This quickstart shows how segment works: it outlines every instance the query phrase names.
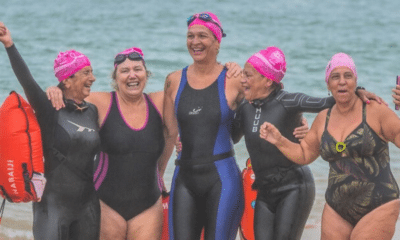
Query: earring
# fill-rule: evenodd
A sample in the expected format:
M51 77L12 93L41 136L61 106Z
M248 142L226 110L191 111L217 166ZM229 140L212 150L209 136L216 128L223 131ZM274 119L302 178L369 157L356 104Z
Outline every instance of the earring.
M329 90L328 91L328 96L331 96L331 94Z

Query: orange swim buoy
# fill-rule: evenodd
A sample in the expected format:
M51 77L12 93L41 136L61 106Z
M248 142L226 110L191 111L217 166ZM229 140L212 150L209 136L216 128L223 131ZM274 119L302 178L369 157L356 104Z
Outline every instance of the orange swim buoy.
M242 239L247 240L255 240L254 233L254 211L257 194L256 190L252 189L252 185L255 180L255 176L251 165L251 161L249 157L246 162L246 168L242 172L242 176L244 195L244 212L241 221L240 226L240 230Z
M13 91L5 100L0 109L0 192L1 196L11 202L22 202L39 201L43 190L45 181L43 175L44 169L41 134L38 122L34 113L30 105L19 95Z

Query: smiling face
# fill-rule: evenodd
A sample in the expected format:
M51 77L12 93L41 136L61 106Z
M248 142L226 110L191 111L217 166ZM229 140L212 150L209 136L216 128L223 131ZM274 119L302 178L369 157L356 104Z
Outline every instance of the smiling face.
M193 25L188 29L187 36L187 47L190 54L195 61L200 61L208 59L215 59L217 55L219 50L220 44L216 38L213 34L207 27L200 25Z
M121 94L125 94L129 96L141 96L143 92L145 86L147 82L147 72L142 60L134 60L126 59L125 61L117 65L115 76L115 83L116 81L117 91Z
M332 93L333 97L335 98L336 102L346 102L350 101L353 97L356 97L355 92L355 91L357 84L357 79L352 70L346 67L338 67L331 71L328 81L328 88Z
M79 102L83 101L87 96L89 96L92 84L93 84L96 79L94 75L93 74L93 70L91 66L86 66L77 72L72 76L64 80L63 82L65 86L65 95L66 97L76 101Z
M245 66L244 66L242 79L241 81L242 87L244 91L244 95L246 100L251 101L264 98L268 93L268 89L272 86L272 81L268 79L264 76L259 73L250 63L246 62Z

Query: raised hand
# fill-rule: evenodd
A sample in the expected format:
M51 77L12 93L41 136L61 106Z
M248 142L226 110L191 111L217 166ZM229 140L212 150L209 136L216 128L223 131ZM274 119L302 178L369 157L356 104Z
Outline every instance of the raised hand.
M7 48L12 46L13 45L13 41L10 32L3 22L0 22L0 40L4 45Z
M400 85L396 85L396 86L393 90L392 88L392 92L395 94L392 95L394 104L398 106L400 106Z

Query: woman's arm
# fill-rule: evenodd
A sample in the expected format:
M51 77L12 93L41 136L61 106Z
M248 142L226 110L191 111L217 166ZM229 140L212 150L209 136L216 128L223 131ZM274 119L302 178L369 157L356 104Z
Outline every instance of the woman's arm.
M238 107L235 112L235 115L232 126L233 127L231 136L234 144L238 143L242 137L243 137L244 133L242 118L243 118L242 114L243 114L242 110L243 106L245 103L245 101L243 101Z
M335 103L335 101L333 97L322 98L314 97L308 95L303 93L284 93L285 95L281 98L285 100L281 102L283 103L287 109L291 109L295 108L298 111L302 112L306 112L317 113L327 108L331 108ZM358 89L357 94L361 100L369 104L370 100L374 100L381 104L381 102L386 103L382 99L374 94L369 92L362 89Z
M164 123L163 125L164 137L165 141L165 145L162 153L158 160L158 167L160 174L160 176L163 176L169 160L172 154L174 148L174 144L171 144L171 142L168 138L168 134L166 125ZM164 93L163 91L159 91L157 92L149 93L149 96L153 102L160 114L163 119L164 105Z
M275 126L270 123L266 122L261 125L260 130L260 137L273 144L290 160L295 163L303 165L308 164L314 161L319 155L320 138L322 134L320 134L320 130L324 123L324 114L326 117L326 112L318 114L318 115L314 121L312 126L310 130L303 140L300 143L300 144L292 142L283 136Z
M163 154L163 159L160 159L159 165L160 173L164 174L167 163L172 153L178 134L178 126L175 114L174 103L174 96L179 86L179 75L178 71L168 75L165 82L164 91L163 112L164 130L165 142L165 146Z
M10 62L14 72L19 82L23 88L26 96L29 102L35 111L39 122L40 123L44 121L49 121L50 115L54 113L52 110L51 105L43 91L34 79L29 69L14 44L9 31L4 24L0 22L0 40L6 48L7 53L9 57Z
M12 40L11 35L8 29L0 21L0 40L6 48L7 53L9 57L11 65L15 74L17 78L24 90L26 96L30 104L35 111L36 116L41 129L43 146L45 148L53 144L53 131L55 122L54 120L56 111L52 107L45 94L34 79L24 61L20 55Z
M380 131L385 139L392 142L399 148L400 148L400 120L398 116L390 109L386 106L383 106L378 105L374 106L371 106L375 108L373 111L373 115L378 117L379 119L379 123L381 131Z

